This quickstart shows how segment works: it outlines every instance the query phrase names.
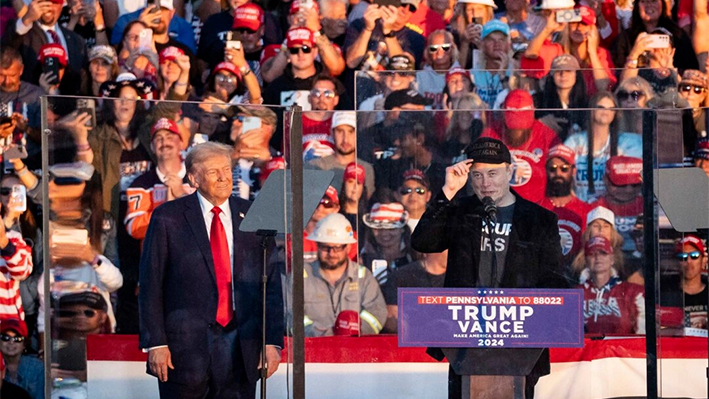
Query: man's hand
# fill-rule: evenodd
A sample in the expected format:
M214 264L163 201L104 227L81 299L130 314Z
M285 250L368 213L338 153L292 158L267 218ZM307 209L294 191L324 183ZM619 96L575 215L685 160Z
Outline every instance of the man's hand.
M375 4L370 4L366 9L363 15L363 18L365 26L365 30L371 31L375 28L377 20L382 17L382 13L379 7L379 5Z
M397 8L392 5L384 7L384 6L380 7L381 12L382 24L382 31L385 35L391 33L397 21L398 17L398 12Z
M175 370L171 360L171 353L168 347L162 347L158 348L150 349L148 356L148 363L151 372L157 376L160 382L167 382L168 378L168 368Z
M277 370L279 366L281 359L280 350L276 346L272 345L266 345L266 349L267 377L268 378L274 374ZM260 357L259 364L259 370L262 366L261 363L262 361Z
M457 163L446 168L445 183L443 188L443 192L449 200L452 200L456 193L467 184L470 169L474 161L469 159Z
M3 138L11 137L15 129L16 125L14 120L10 121L11 122L1 124L0 127L0 138L5 139Z
M315 9L315 6L310 8L302 11L304 22L305 27L309 29L313 32L317 32L321 30L322 26L320 21L320 17L318 13Z
M151 29L157 27L159 23L154 23L153 21L159 18L160 14L160 10L158 7L158 12L150 12L159 6L153 5L148 5L140 14L138 20L144 23L147 27Z
M52 3L47 0L33 0L29 5L26 15L22 18L25 25L28 26L39 19L43 14L52 11Z
M169 200L179 198L180 198L188 193L185 190L183 185L182 180L178 175L174 174L168 174L164 183L169 188Z

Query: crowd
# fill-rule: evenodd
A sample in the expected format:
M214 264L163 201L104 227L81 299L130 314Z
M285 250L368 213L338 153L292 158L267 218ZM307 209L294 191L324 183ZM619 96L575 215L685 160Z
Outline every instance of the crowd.
M709 97L709 17L707 0L400 0L393 2L358 0L298 0L275 2L240 0L0 0L2 39L0 61L0 141L5 166L0 184L3 223L0 227L0 348L8 365L5 380L23 386L34 398L42 394L31 376L37 366L29 355L43 352L43 277L47 272L52 283L52 337L63 344L53 376L86 380L81 361L87 333L138 334L138 266L142 244L153 210L160 204L192 193L183 159L192 146L212 140L232 146L234 195L252 201L271 172L288 166L291 122L282 111L292 105L302 106L303 158L306 168L335 171L335 177L304 230L306 331L308 335L396 333L396 288L411 286L441 287L448 253L422 254L411 249L410 238L429 203L443 187L446 167L467 158L469 146L481 137L504 141L514 158L511 186L517 194L556 213L568 286L583 288L587 334L644 334L642 215L643 109L665 110L663 135L681 140L658 150L677 154L675 163L702 168L709 175L709 138L707 132ZM687 236L678 245L673 270L678 275L686 326L706 328L706 270L706 245L699 237ZM41 117L50 124L50 210L42 210ZM51 268L42 265L42 234L50 234ZM42 212L50 212L50 232L41 231ZM283 273L287 272L288 240L284 240ZM41 95L50 95L44 116L39 103ZM19 343L26 347L23 357L11 350ZM5 322L15 327L6 335Z

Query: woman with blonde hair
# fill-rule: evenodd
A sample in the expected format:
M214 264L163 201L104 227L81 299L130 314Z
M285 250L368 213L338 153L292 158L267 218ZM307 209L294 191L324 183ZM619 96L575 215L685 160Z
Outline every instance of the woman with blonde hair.
M442 146L443 157L453 163L458 162L458 159L466 156L468 146L477 140L482 132L486 124L486 114L487 106L477 94L470 92L468 93L463 93L451 99L451 108L448 112L449 123L445 133L445 140Z

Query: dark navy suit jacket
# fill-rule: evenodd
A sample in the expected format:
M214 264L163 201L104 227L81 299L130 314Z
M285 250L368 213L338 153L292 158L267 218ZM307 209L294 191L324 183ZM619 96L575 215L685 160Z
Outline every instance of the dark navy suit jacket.
M144 243L140 266L140 348L168 345L175 370L169 370L168 379L177 383L194 384L204 380L209 368L207 344L208 330L215 324L218 300L213 262L208 235L198 197L196 193L160 205L152 215ZM259 238L255 234L239 232L239 226L250 205L247 201L230 196L234 242L233 266L233 283L235 294L237 339L242 355L243 365L236 364L234 369L244 374L252 384L259 378L257 369L261 350L261 294L260 281L263 257ZM267 309L267 344L283 347L284 321L280 273L274 265L268 265Z

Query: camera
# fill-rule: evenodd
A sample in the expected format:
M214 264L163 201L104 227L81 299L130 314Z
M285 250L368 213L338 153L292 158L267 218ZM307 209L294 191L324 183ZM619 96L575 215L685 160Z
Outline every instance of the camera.
M580 14L580 9L570 9L566 10L560 10L556 11L556 22L560 23L564 23L581 22L582 18Z

